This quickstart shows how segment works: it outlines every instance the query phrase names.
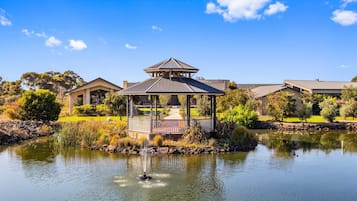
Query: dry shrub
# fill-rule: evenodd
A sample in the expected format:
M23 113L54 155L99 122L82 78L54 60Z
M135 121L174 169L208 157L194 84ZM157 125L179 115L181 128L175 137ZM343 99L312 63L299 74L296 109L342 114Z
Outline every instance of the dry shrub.
M161 135L155 135L154 139L153 137L153 142L154 146L162 146L163 144L163 139Z

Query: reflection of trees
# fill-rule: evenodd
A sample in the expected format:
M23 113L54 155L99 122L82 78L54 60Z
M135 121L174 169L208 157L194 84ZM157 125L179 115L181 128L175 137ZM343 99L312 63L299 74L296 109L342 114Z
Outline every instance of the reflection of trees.
M341 148L342 140L343 142L345 152L346 151L357 152L357 134L351 134L339 132L334 133L330 132L329 133L311 134L288 134L278 133L260 134L260 140L262 144L266 146L266 147L275 151L276 156L285 158L293 156L296 149L301 149L304 151L309 151L313 149L322 149L327 153L332 150Z
M343 149L344 151L357 152L357 134L341 134L339 138L342 142L343 140Z
M327 152L325 153L329 153L332 149L334 149L340 148L339 134L325 133L327 134L322 134L320 140L321 148Z
M16 154L17 155L21 157L22 161L26 162L30 160L35 161L47 162L49 163L53 162L56 155L53 148L53 141L49 140L40 139L33 142L24 144L24 145L16 147L14 150Z
M293 150L297 149L297 142L292 140L292 135L288 134L290 135L280 134L282 133L279 134L264 134L262 140L263 138L263 144L270 149L274 149L275 152L274 152L277 157L285 158L289 158L293 157Z

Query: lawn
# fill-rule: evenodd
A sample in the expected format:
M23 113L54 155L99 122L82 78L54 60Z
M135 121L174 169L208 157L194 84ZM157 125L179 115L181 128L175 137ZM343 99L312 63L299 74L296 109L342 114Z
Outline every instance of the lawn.
M120 120L119 116L67 116L65 117L60 117L58 120L58 122L68 122L85 121L107 121L109 119L117 121ZM125 116L123 116L122 119L122 121L126 121L127 117Z

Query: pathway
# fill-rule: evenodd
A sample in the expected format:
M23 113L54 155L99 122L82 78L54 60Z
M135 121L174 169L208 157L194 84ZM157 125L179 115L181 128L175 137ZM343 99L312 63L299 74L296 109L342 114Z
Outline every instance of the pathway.
M168 116L167 116L163 119L168 120L182 120L182 116L181 116L179 111L181 110L178 108L170 108L170 112L169 112Z

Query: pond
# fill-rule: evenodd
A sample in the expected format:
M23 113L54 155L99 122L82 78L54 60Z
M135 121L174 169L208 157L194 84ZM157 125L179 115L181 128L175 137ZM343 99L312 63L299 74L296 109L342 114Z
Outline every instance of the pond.
M72 201L111 200L200 200L204 201L211 200L272 200L276 201L315 200L333 201L338 200L357 200L357 170L357 134L335 134L330 133L309 135L259 134L260 143L254 151L212 155L178 156L173 155L149 156L147 162L148 174L154 178L147 182L138 181L137 176L142 174L143 160L141 156L113 154L74 148L62 149L55 146L51 138L44 138L18 145L6 147L0 147L0 190L1 200L31 201L60 200Z

